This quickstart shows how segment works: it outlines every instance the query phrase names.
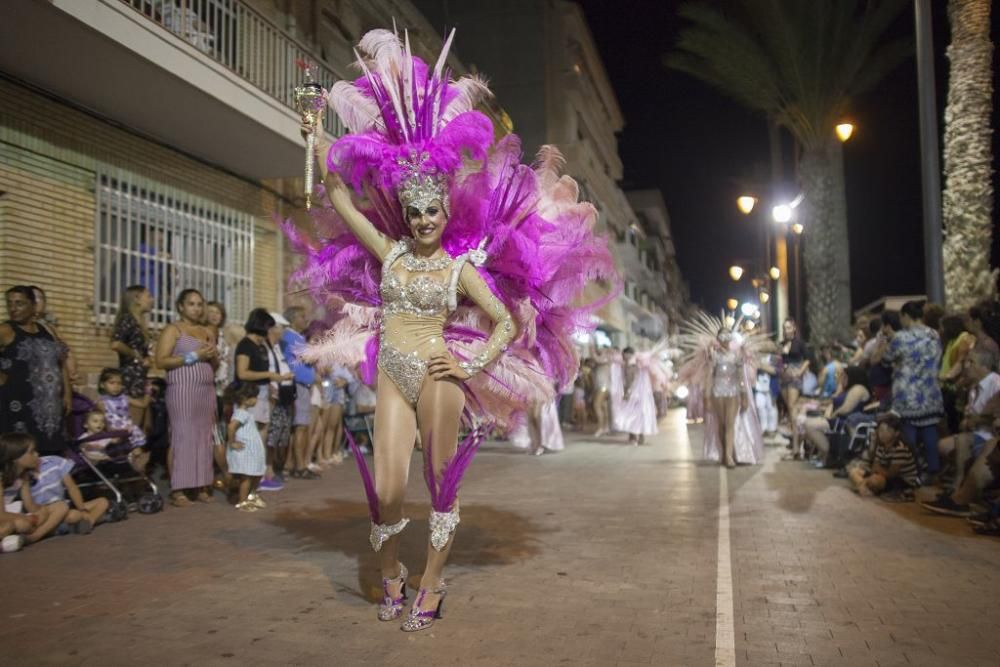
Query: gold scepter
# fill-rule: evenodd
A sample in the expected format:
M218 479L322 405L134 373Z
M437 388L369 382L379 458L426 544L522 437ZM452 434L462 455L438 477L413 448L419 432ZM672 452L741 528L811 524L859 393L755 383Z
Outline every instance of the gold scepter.
M306 136L305 175L304 191L307 210L311 208L311 199L314 183L314 156L317 131L321 131L322 117L327 101L328 91L321 86L316 80L313 67L300 61L296 63L304 69L304 83L294 89L294 97L297 109L301 115L302 122L310 128Z

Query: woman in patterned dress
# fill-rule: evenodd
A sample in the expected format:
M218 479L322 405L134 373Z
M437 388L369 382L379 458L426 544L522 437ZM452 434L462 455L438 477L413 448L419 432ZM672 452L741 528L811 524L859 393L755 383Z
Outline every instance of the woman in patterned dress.
M218 363L217 348L209 333L203 326L204 299L196 289L185 289L175 302L180 318L165 328L160 336L156 349L156 364L167 371L167 386L166 399L170 425L171 465L171 504L182 508L192 504L185 492L189 489L197 489L197 500L210 503L213 499L210 490L213 479L213 432L216 411L215 392L215 370Z
M132 422L143 429L149 400L146 389L147 372L151 364L148 317L153 305L153 296L143 285L134 285L127 288L122 296L112 330L110 348L117 353L126 395L131 398L129 410Z
M68 374L65 368L65 348L47 329L36 322L36 296L28 286L16 286L6 291L6 304L10 320L0 324L0 432L13 432L28 433L35 437L37 451L43 454L60 454L65 447L64 432L64 417L71 404L71 388Z

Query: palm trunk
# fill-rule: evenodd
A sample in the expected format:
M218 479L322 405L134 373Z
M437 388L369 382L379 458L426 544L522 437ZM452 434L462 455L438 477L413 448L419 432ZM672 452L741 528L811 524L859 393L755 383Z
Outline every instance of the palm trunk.
M806 310L810 340L815 343L849 339L851 318L850 277L849 253L842 151L841 144L832 139L818 146L806 147L802 156L799 169L804 198L798 210L798 221L805 226L802 239L806 292Z
M993 199L991 163L992 56L993 46L990 37L990 0L949 0L949 10L952 38L947 53L950 63L949 89L945 113L943 218L945 233L943 249L946 297L949 309L961 310L993 296L996 290L997 271L990 268Z

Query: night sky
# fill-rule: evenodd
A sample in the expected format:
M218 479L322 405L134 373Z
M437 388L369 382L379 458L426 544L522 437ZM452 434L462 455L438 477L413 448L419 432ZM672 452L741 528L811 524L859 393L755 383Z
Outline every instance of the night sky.
M748 218L737 211L734 200L755 173L768 174L769 157L767 127L764 119L688 75L662 67L662 55L672 49L682 22L675 13L679 2L648 0L583 0L582 5L627 123L618 141L625 168L624 188L660 187L670 212L680 268L690 287L693 302L717 311L729 295L749 299L753 290L737 291L726 270L735 261L759 257L761 216ZM884 295L924 293L922 226L916 62L913 58L894 70L872 93L852 101L851 116L859 128L844 148L851 258L853 307L858 308ZM946 2L934 2L934 22L939 114L943 120L947 67L944 53L948 37ZM907 9L892 28L895 34L913 34L913 13ZM994 134L994 166L1000 149ZM999 256L995 233L994 266ZM999 12L994 11L994 36Z

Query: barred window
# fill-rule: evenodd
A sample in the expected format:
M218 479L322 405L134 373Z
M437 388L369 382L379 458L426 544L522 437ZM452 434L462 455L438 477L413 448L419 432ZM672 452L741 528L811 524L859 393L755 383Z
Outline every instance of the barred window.
M97 213L95 240L94 312L97 325L111 325L122 294L129 285L144 285L154 294L154 306L150 318L151 326L160 327L175 319L174 299L184 288L198 289L207 301L215 300L225 304L230 320L239 321L252 309L254 228L253 216L188 194L119 170L108 170L97 173Z

